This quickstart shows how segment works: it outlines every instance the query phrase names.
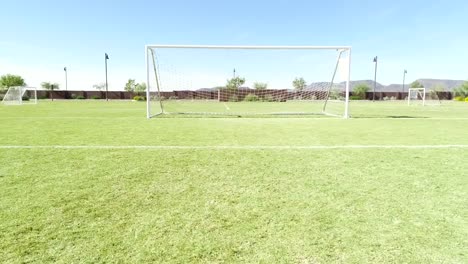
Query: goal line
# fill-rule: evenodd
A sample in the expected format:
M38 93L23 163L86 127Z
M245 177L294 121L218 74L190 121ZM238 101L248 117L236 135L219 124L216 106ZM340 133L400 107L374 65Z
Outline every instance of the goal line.
M455 145L450 145L302 145L304 146L296 145L270 145L272 146L264 145L211 145L207 146L193 145L134 145L59 145L6 145L0 146L0 149L91 149L126 149L171 150L314 150L337 149L437 149L468 148L468 144L459 144Z

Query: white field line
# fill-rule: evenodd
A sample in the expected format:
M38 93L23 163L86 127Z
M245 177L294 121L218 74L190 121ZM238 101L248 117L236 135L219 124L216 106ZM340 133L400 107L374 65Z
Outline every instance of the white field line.
M38 146L30 145L6 145L0 146L0 149L139 149L172 150L314 150L337 149L438 149L463 148L468 148L468 144L462 144L460 145L320 145L298 146L284 146L278 145L274 146L252 145L213 145L209 146L171 145L94 145L36 145Z
M147 119L143 116L129 117L118 117L114 116L100 117L94 117L72 116L64 116L60 117L46 116L24 117L4 117L0 116L0 120L5 119L7 120L12 119L67 119L94 119L99 120L132 119ZM351 119L358 120L421 120L468 120L468 117L414 117L408 118L376 117L351 117ZM330 118L298 117L296 115L293 119L319 120L323 121L324 120L335 120L339 121L344 119L340 118ZM195 119L192 117L184 117L180 116L173 119ZM244 118L245 119L251 118L262 119L262 117L253 117L249 116ZM230 109L226 104L225 106L226 110L230 111ZM230 117L224 117L227 119L234 119L236 118ZM284 119L284 117L277 117L278 119ZM274 119L275 117L270 117L267 119ZM166 120L170 120L172 118L165 118Z
M226 103L225 102L223 103L226 109L226 110L230 111L230 109Z

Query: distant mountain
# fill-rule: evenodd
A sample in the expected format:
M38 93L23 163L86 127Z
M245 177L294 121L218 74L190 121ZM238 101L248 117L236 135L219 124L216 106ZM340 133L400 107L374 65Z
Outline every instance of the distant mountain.
M419 82L426 88L432 89L433 88L437 86L443 87L446 91L451 91L455 88L459 87L463 82L466 82L463 80L456 80L436 79L418 79Z
M446 91L453 91L453 89L460 86L464 81L464 80L435 79L417 79L416 81L420 82L426 89L432 89L438 86L442 88ZM384 85L377 82L376 85L376 92L399 92L403 90L402 84L396 84ZM308 85L305 90L323 90L329 87L329 82L315 82ZM364 84L371 88L373 91L374 84L374 80L358 80L350 82L351 92L357 85ZM212 91L216 91L220 88L216 87L212 88L201 88L196 91L203 91L207 92ZM340 90L345 90L345 82L342 82L333 86ZM240 87L239 90L248 90L253 89L248 87ZM405 86L405 92L411 84L408 82Z
M211 88L200 88L195 91L206 92L211 92L219 90L221 88L225 89L223 88L225 87L215 87ZM243 86L242 86L237 89L239 90L252 90L252 88Z
M417 81L422 84L423 87L430 90L439 87L445 91L453 91L454 88L456 88L461 85L464 81L465 80L459 80L437 79L418 79L415 81ZM383 91L394 92L403 90L402 84L389 84L391 85L383 86ZM407 90L410 85L410 83L406 83L408 84L405 84L405 90Z
M436 87L440 87L447 91L453 91L453 89L461 85L465 80L459 80L437 79L417 79L417 81L423 85L427 89L432 89ZM383 85L377 82L376 85L376 91L381 92L398 92L403 90L402 84L397 84ZM351 92L357 85L362 84L369 86L372 90L374 86L374 80L359 80L350 82ZM308 85L306 90L315 90L322 89L330 84L325 82L316 82ZM341 90L345 90L345 81L335 85L335 87ZM410 82L404 85L406 92L410 84Z

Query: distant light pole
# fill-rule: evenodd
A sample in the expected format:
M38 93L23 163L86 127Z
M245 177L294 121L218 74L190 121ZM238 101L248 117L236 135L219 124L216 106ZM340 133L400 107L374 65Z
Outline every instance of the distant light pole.
M107 61L109 58L108 54L106 52L105 55L105 70L106 86L106 101L108 101L108 84L107 69Z
M51 92L50 91L51 101L55 100L54 99L53 94L54 88L55 90L54 84L50 84L50 88Z
M66 91L68 91L68 87L67 72L67 67L64 67L65 77L65 85Z
M237 77L236 76L236 71L234 67L233 72L233 78Z
M376 88L377 80L376 82L377 70L378 58L376 55L373 60L373 61L375 64L374 82L373 97L373 101L375 101L375 96Z
M402 90L403 88L402 92L406 91L405 90L405 79L407 72L406 68L404 71L403 78L403 83L402 88L403 86Z

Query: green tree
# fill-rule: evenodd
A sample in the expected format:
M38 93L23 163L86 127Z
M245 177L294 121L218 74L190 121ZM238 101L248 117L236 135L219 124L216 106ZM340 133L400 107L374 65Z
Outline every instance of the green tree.
M293 87L297 90L303 90L305 89L307 85L306 81L302 77L298 78L296 77L293 81L292 86L293 84Z
M257 90L263 90L267 89L268 84L266 83L259 82L255 82L254 84L254 88Z
M468 97L468 81L465 81L463 84L458 87L454 89L454 92L455 96L460 96L465 98Z
M444 92L446 89L442 84L438 84L434 86L431 90L438 92Z
M59 89L59 84L55 83L47 82L42 82L41 85L42 88L48 90L52 91L58 89ZM54 98L53 97L53 92L50 92L50 95L52 102Z
M101 91L105 89L105 83L101 83L93 85L93 88L99 91Z
M135 79L128 79L127 83L125 85L124 90L128 92L132 92L136 90L135 89L137 85L137 82L136 84Z
M245 78L242 78L238 76L239 77L230 78L232 79L227 80L226 88L232 90L236 90L240 88L245 82Z
M24 80L21 76L17 75L9 74L7 74L0 77L0 88L1 90L11 88L9 87L22 86L26 86L26 84Z
M358 84L358 85L354 87L353 91L353 95L355 96L359 96L361 99L365 99L366 95L366 94L370 89L370 87L366 84Z
M143 83L136 84L134 91L138 93L139 96L141 92L142 93L146 91L147 87L145 82L141 82Z
M424 88L424 87L420 82L416 80L417 81L413 81L410 85L410 88Z
M445 91L445 87L441 84L438 84L433 87L433 88L429 90L429 98L435 100L440 100L439 95L440 92L444 92Z

